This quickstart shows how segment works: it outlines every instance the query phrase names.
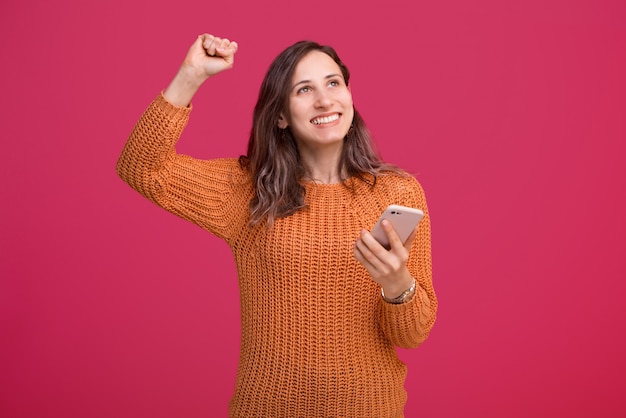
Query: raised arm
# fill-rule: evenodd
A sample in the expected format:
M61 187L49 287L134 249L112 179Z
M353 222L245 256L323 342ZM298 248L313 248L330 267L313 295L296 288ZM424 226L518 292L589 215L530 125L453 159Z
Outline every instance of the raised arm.
M198 37L189 50L178 72L166 90L155 99L145 111L133 129L117 162L117 172L126 183L144 196L171 212L225 238L237 212L232 210L222 210L233 202L227 198L237 166L225 159L205 161L177 154L175 147L188 121L191 110L191 99L206 79L232 67L237 46L235 42L205 34ZM223 212L229 214L229 219L224 219Z
M206 34L198 37L190 47L178 72L165 91L147 109L135 126L117 163L117 170L120 177L136 190L150 199L159 203L159 196L163 191L161 180L173 170L165 168L166 164L172 165L181 158L175 154L175 145L187 123L191 109L191 100L202 84L209 78L232 67L238 46L236 42Z

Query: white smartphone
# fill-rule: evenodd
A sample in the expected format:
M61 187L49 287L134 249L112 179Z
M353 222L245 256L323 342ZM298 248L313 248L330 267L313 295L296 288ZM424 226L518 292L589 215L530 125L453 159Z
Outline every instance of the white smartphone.
M423 210L397 205L389 205L384 211L373 228L371 233L381 245L387 249L391 248L389 242L381 224L384 219L387 219L392 225L402 242L405 242L416 227L424 215Z

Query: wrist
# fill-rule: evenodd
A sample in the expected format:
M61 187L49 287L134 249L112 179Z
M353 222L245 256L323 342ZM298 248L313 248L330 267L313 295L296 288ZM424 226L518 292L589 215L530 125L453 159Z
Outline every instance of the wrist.
M190 103L192 98L207 78L191 66L183 64L170 84L164 92L164 97L171 103L177 106L184 107L188 106Z
M205 70L196 66L186 61L181 64L181 65L176 75L176 77L183 83L187 85L195 87L199 87L210 77Z
M386 297L390 299L394 299L400 295L412 286L414 280L412 276L408 270L404 271L406 272L401 273L400 277L396 277L391 281L380 282L382 290Z
M381 292L383 300L388 303L395 304L400 304L405 303L411 300L415 292L417 284L414 278L411 277L411 281L409 287L404 287L402 291L394 293L389 293L389 291L386 292L384 288L381 288Z

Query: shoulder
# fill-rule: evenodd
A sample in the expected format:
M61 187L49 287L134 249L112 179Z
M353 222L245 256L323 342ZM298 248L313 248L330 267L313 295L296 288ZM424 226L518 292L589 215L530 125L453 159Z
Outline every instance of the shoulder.
M374 191L383 195L387 196L392 200L405 202L405 206L411 203L420 203L425 200L423 188L419 181L412 174L404 172L383 172L377 176Z
M363 221L363 225L366 225L370 228L385 208L392 204L421 209L427 214L427 206L422 187L415 177L406 172L398 171L384 171L374 177L369 175L362 180L357 180L353 189L352 199L357 214Z

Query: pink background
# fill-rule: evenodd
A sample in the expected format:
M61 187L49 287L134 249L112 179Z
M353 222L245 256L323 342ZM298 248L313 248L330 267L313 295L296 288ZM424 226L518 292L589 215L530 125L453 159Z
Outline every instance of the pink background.
M113 168L126 138L143 109L171 79L192 40L206 30L240 42L235 69L209 82L194 101L195 111L178 151L204 158L244 154L255 99L266 68L278 52L298 39L309 38L334 45L352 71L355 101L375 135L385 158L415 173L427 191L433 222L434 281L440 300L440 316L430 339L420 349L399 352L409 366L407 417L626 417L626 317L625 313L626 245L626 2L619 0L499 0L383 1L384 8L359 1L320 2L186 1L85 1L27 2L8 0L0 6L2 162L0 261L0 415L4 417L225 417L235 378L239 331L236 275L228 246L210 234L167 213L142 198L118 179Z

